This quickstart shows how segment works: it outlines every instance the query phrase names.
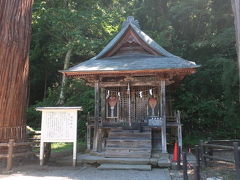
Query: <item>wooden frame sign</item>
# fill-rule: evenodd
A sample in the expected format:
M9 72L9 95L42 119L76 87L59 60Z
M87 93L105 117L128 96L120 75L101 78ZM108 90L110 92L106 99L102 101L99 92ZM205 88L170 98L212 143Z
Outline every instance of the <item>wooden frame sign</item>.
M39 107L35 109L38 111L42 111L41 135L40 152L40 165L42 166L44 163L44 143L49 142L72 142L73 144L73 166L76 166L77 148L77 113L78 111L82 111L82 107Z

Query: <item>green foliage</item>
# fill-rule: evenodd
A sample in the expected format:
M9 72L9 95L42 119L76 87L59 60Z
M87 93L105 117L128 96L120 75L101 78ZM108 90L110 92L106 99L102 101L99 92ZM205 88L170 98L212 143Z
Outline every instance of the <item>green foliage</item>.
M28 111L28 124L34 127L40 127L40 114L33 109L38 106L55 106L59 96L60 89L59 85L61 74L57 71L63 69L63 61L67 51L73 49L70 65L71 66L95 56L118 31L123 20L130 15L134 15L140 22L141 29L169 51L181 57L191 60L202 65L195 74L185 78L175 93L175 108L182 111L182 121L184 125L184 134L186 142L210 136L214 138L240 138L239 103L239 82L236 58L234 27L231 5L224 0L142 0L119 0L56 0L52 1L46 0L36 0L33 11L33 30L30 63L30 107ZM83 82L75 80L69 80L65 90L66 94L66 101L64 105L72 106L83 105L84 111L81 115L84 120L79 121L83 128L88 111L93 112L93 90L85 86ZM79 134L83 138L85 129L81 129Z
M92 112L94 107L94 96L93 89L89 87L85 86L84 82L80 80L69 80L65 88L66 88L66 98L64 106L83 106L81 107L85 110L84 111L79 113L78 126L78 134L83 140L85 137L85 125L87 120L87 116L88 112ZM59 97L60 89L59 85L56 85L48 90L48 97L40 101L33 105L28 108L28 125L36 129L40 127L41 119L41 113L36 111L35 108L37 107L56 106Z
M48 87L52 87L57 81L58 83L62 75L57 71L63 69L64 57L69 49L73 49L73 55L70 64L70 66L92 57L103 48L103 47L117 31L120 23L119 20L120 18L118 13L113 12L109 13L109 10L101 8L100 6L93 1L85 2L84 0L80 6L79 1L65 1L66 3L59 1L37 0L34 5L33 11L32 32L32 40L30 56L30 88L31 93L30 100L30 104L33 104L37 101L47 96L48 90L47 92Z

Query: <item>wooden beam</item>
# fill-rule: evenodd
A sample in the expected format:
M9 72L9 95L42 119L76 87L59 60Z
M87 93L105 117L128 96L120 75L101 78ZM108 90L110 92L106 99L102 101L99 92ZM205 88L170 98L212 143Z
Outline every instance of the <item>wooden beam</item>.
M161 80L160 85L160 110L161 108L160 114L163 119L163 122L161 128L162 144L162 153L167 153L167 149L166 132L166 97L165 86L166 88L165 80Z
M80 76L78 77L83 78L90 77L96 75L104 75L104 76L108 75L112 76L121 75L139 75L150 74L169 73L174 73L175 77L177 75L187 75L192 74L196 72L196 69L194 68L184 68L180 69L160 69L152 70L154 69L144 70L122 70L124 71L117 70L104 70L84 71L77 71L73 72L69 71L58 71L68 76Z
M128 82L123 81L121 82L99 82L99 87L103 88L108 87L123 87L121 86L127 87L128 83ZM131 86L159 86L159 81L132 81L131 84ZM171 81L166 79L165 82L165 84L166 86L171 84L175 82L173 81ZM95 83L87 83L88 86L94 86Z

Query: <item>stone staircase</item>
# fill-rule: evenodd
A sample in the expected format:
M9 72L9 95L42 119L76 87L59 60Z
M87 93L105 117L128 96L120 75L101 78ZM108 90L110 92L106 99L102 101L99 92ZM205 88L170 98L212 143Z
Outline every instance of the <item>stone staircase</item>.
M112 158L150 158L151 156L152 145L151 140L151 131L148 127L144 127L140 130L127 130L120 128L112 128L107 139L106 146L105 157Z

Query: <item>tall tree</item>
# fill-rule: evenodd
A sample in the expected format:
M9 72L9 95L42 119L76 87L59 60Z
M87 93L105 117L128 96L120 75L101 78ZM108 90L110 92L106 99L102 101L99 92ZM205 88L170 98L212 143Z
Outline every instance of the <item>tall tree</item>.
M25 115L27 103L28 95L28 83L29 61L29 52L31 32L31 12L33 0L0 0L0 5L1 9L0 14L0 85L1 83L0 92L0 142L5 142L12 138L18 141L21 141L25 139L26 123L26 115Z
M240 4L239 0L232 0L231 3L232 3L232 7L234 16L235 32L236 36L236 46L238 58L238 64L239 78L240 76ZM240 91L239 89L239 93L240 95Z

